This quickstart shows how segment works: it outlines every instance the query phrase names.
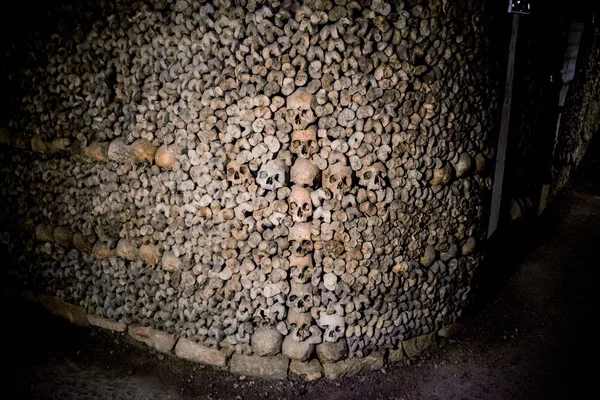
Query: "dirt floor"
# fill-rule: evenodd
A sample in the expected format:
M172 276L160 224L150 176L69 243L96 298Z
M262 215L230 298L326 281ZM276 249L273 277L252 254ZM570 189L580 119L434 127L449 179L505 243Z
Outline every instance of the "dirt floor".
M597 290L600 266L596 254L600 241L600 166L597 161L588 159L586 167L577 176L574 183L559 196L542 219L532 224L514 225L488 247L486 261L480 270L478 297L465 317L460 330L454 338L442 341L433 351L420 359L375 372L335 382L323 380L311 384L294 379L284 381L269 381L242 377L155 353L134 343L124 335L112 334L96 329L74 327L47 314L39 307L14 298L6 299L4 311L4 391L10 398L95 399L301 399L531 399L586 398L594 397L597 362L599 353L595 340L598 306Z

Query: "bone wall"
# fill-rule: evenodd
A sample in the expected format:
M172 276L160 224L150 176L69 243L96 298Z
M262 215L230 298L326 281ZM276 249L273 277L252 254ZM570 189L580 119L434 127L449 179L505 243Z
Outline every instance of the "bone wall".
M1 136L2 154L3 242L16 265L10 275L25 287L54 294L100 317L150 327L216 349L229 349L241 355L283 355L294 360L357 358L399 347L402 342L437 330L457 320L469 296L471 278L481 259L477 246L483 234L483 214L489 192L497 82L486 52L486 15L481 3L434 1L307 1L303 3L271 1L98 2L89 14L66 9L69 23L59 24L47 40L31 41L29 57L17 50L8 56L25 57L14 75L20 89Z

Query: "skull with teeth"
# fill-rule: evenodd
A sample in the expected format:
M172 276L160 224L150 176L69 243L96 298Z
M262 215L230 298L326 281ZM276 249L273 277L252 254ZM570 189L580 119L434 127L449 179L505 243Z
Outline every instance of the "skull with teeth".
M275 190L285 186L287 172L288 168L282 160L275 159L277 160L271 160L261 166L256 181L263 189L270 190Z
M250 170L247 166L236 161L231 161L227 166L227 181L231 182L232 185L237 185L242 184L251 180L252 176Z
M304 130L297 130L292 133L292 140L290 148L291 153L295 154L301 158L310 158L311 156L319 151L319 146L317 140L317 127L313 125Z
M313 242L311 237L312 223L297 223L291 227L289 233L290 246L291 250L293 256L299 257L303 257L307 255L313 251Z
M359 184L365 187L369 190L379 190L384 188L385 186L386 169L382 162L378 162L368 167L364 167L359 173Z
M318 326L325 330L323 337L325 342L336 342L345 335L345 322L344 318L340 313L336 313L330 314L327 312L321 312L318 322Z
M347 193L350 189L352 184L352 168L341 163L342 162L337 162L323 171L322 183L324 187L330 190L336 197L340 197Z
M303 283L291 282L290 292L287 298L286 305L291 309L297 312L308 312L313 305L312 285L309 283L301 284Z
M305 283L312 279L313 271L313 259L311 255L308 255L303 257L291 256L289 257L290 265L291 277L294 282L301 283Z
M312 215L313 211L312 202L310 194L310 190L297 185L294 185L288 200L289 202L289 209L292 215L293 221L298 222L306 222Z
M285 116L287 122L291 124L294 130L304 130L311 124L316 121L316 116L311 107L315 97L303 88L300 88L286 98L286 108L287 108Z

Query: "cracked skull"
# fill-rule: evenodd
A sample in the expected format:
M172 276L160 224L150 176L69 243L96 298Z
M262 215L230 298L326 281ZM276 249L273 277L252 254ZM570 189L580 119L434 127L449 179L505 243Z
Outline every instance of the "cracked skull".
M317 127L313 125L304 130L297 130L292 133L292 141L290 147L291 153L296 154L298 157L307 159L319 151L319 146L317 140Z
M384 188L385 186L386 169L382 162L378 162L368 167L364 167L359 173L359 184L365 187L369 190L379 190Z
M313 212L312 202L310 194L310 190L297 185L293 185L291 193L288 199L289 203L289 210L292 215L293 221L298 222L305 222L312 216Z
M291 124L294 130L304 130L312 123L316 121L316 116L311 107L314 97L304 89L300 88L286 98L286 108L287 108L285 116L287 122Z
M287 298L286 305L295 311L300 312L308 312L313 305L312 285L309 283L304 284L295 282L291 282L290 292Z
M308 223L297 223L291 227L289 231L290 248L293 256L301 257L305 256L313 251L313 242L311 236L312 224Z
M251 180L252 176L248 167L248 166L241 164L236 161L231 161L227 166L227 181L231 182L234 185L239 185Z
M275 190L280 188L285 185L287 171L287 167L283 161L275 159L277 160L271 160L261 166L257 176L256 181L263 189L270 190Z
M352 167L343 165L341 162L337 162L323 171L323 177L322 182L323 186L331 191L335 196L342 196L350 190L352 183Z
M325 329L323 339L327 342L336 342L344 336L345 330L345 324L344 317L341 315L336 313L334 314L329 314L326 312L322 312L319 317L318 324L320 328Z

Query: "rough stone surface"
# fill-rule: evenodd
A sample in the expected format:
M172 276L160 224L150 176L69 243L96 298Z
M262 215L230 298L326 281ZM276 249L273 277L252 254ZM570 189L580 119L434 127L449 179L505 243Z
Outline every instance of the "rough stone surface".
M336 342L326 342L316 345L316 351L317 355L320 361L324 363L330 363L335 362L345 357L348 353L348 345L344 337Z
M37 297L39 301L51 314L58 316L78 325L88 325L87 314L83 308L66 302L55 296L41 295Z
M402 342L402 347L407 357L412 358L416 357L420 354L425 350L435 344L436 333L429 333L429 334L418 336L408 340Z
M342 377L355 375L363 372L380 369L384 366L385 361L384 356L382 353L377 352L363 358L355 358L347 359L333 363L323 363L324 376L328 379L337 379Z
M437 334L441 337L448 338L455 336L460 329L460 324L450 324L444 326L438 330Z
M175 354L179 357L192 361L215 366L224 367L227 363L227 353L216 349L206 347L196 343L186 338L180 338L175 348Z
M323 368L321 364L318 359L314 359L307 362L301 362L296 360L292 360L290 364L290 372L308 381L312 381L321 378L323 375Z
M282 350L282 354L292 359L300 361L305 361L309 359L314 351L315 345L307 342L308 341L300 342L296 341L293 337L288 335L283 341Z
M117 332L124 332L127 330L127 326L125 323L106 318L101 317L96 315L91 315L91 314L87 316L88 322L92 325L105 329Z
M402 347L401 348L401 345L399 349L391 349L388 353L388 362L393 363L403 361L406 357L406 356Z
M287 377L287 373L290 360L286 357L280 355L272 357L250 356L235 353L230 360L230 371L235 374L251 376L255 376L272 379L284 379Z
M144 343L162 353L166 353L172 350L175 344L175 339L173 335L152 328L134 324L128 327L128 334L134 339Z
M283 340L283 335L274 328L264 327L266 328L260 328L252 335L251 342L254 354L261 356L274 356L281 352L281 348Z

